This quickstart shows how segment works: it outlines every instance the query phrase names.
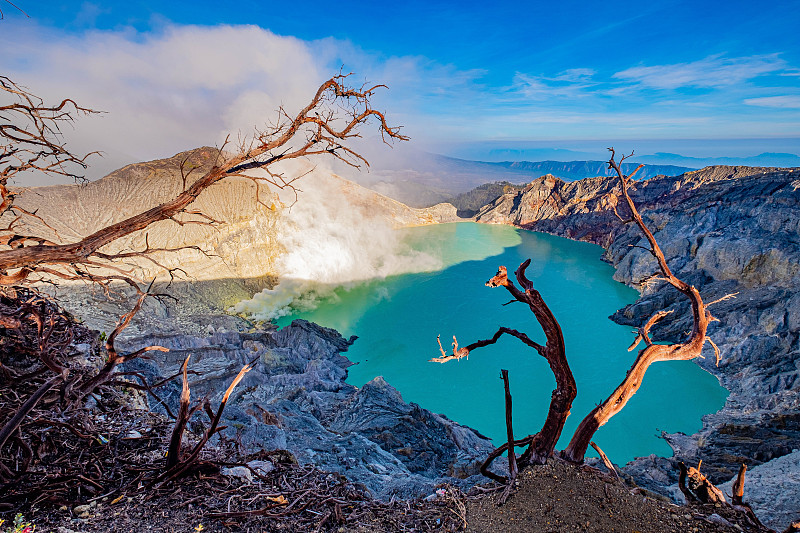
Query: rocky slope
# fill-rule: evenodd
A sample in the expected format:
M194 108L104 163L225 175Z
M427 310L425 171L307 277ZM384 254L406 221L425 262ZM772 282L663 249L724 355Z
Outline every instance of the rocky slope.
M282 169L288 175L304 175L296 184L300 190L297 197L289 191L270 190L262 185L257 196L254 182L243 178L228 178L205 190L189 208L220 223L212 226L193 223L181 225L171 221L162 221L113 243L105 251L144 250L147 241L152 248L187 248L179 252L158 253L153 256L160 264L144 261L135 262L135 273L142 279L165 278L165 268L181 267L186 273L186 278L195 280L240 279L261 280L262 289L276 273L276 261L282 252L281 233L291 221L291 210L279 208L282 204L288 206L296 200L317 202L329 206L340 206L363 224L391 227L419 225L457 220L455 208L445 203L423 209L415 209L346 180L323 168L317 168L307 161L291 161ZM220 155L217 149L205 147L177 154L171 158L129 165L99 180L80 185L62 185L15 190L17 205L41 216L47 225L33 218L24 218L18 226L21 231L36 234L57 243L74 242L98 229L146 210L176 196L183 189L182 165L189 184L209 169ZM195 215L183 215L181 221L203 221ZM7 213L0 223L10 222L11 213ZM320 209L320 216L333 211Z
M228 438L267 448L286 447L302 460L345 473L380 496L420 494L444 478L455 482L474 473L477 459L484 457L491 444L475 432L406 402L380 378L357 390L344 382L348 362L340 355L350 343L332 331L301 322L279 332L267 331L222 312L227 305L270 285L281 246L278 236L286 212L269 209L279 198L261 197L267 205L256 203L249 181L221 184L199 198L197 208L225 224L219 230L166 222L148 231L151 246L201 244L216 256L210 258L189 250L159 261L187 269L189 280L173 284L170 290L182 296L180 305L150 301L121 341L127 349L157 343L172 349L163 359L132 362L132 367L152 377L170 375L190 352L193 368L203 374L191 380L195 398L207 392L217 395L242 364L258 356L260 362L239 387L227 412ZM700 361L732 392L723 411L706 417L704 430L693 436L667 435L679 460L704 460L704 469L717 483L730 478L741 460L754 467L752 478L767 486L781 474L788 499L779 510L767 491L749 483L747 497L761 512L773 506L767 518L782 526L796 509L800 488L785 472L800 448L800 401L797 394L800 363L798 303L800 170L716 167L671 178L659 177L638 184L633 194L677 273L698 287L708 300L739 290L738 298L719 303L714 313L722 320L710 333L724 353L719 368L713 366L713 354ZM640 238L635 228L622 226L613 213L615 182L610 178L591 178L568 184L550 175L503 196L477 214L478 221L511 224L602 244L621 281L633 284L651 271L649 257L634 246ZM166 160L132 165L94 183L83 186L30 189L19 193L20 205L49 215L55 239L69 241L166 198L182 185L179 166L186 159L200 171L217 156L213 149L201 149ZM454 206L416 210L320 171L308 182L321 201L357 214L362 225L411 225L456 219ZM110 331L117 316L129 308L122 302L99 303L88 290L71 288L62 294L62 303L94 327ZM666 288L653 286L644 291L641 300L616 314L615 321L639 325L656 309L687 306ZM675 459L650 457L628 466L641 484L662 489L675 481ZM679 337L686 328L686 319L662 323L655 333L661 340ZM141 233L120 246L142 249L145 238ZM163 396L167 403L176 402L177 384ZM159 274L153 265L140 265L144 274Z
M249 451L287 449L301 463L311 463L325 470L340 472L353 482L361 483L375 496L388 499L393 496L408 498L431 493L436 484L446 482L466 487L481 479L477 468L493 446L485 437L442 416L403 401L399 392L379 376L359 389L346 383L347 369L351 364L342 354L356 338L344 339L335 331L299 319L279 331L250 327L240 320L236 325L224 321L210 324L206 334L193 335L175 331L127 338L122 345L131 350L155 343L171 350L150 360L138 359L125 364L125 370L139 372L154 382L178 372L185 358L191 356L189 369L200 374L189 378L193 398L210 395L215 406L232 378L244 364L256 358L258 362L234 391L224 413L224 436ZM180 384L174 381L157 393L174 412L180 395ZM151 408L164 409L151 398Z
M627 470L642 484L661 491L677 481L676 461L695 463L703 459L703 471L717 484L732 478L741 462L750 465L752 473L745 495L770 525L783 527L800 513L800 481L796 472L788 476L785 464L796 463L800 442L800 260L800 169L786 169L718 166L671 177L658 177L637 183L631 194L677 275L696 286L708 302L733 292L737 297L714 305L714 313L721 321L712 325L708 332L723 354L718 367L710 346L698 363L716 376L731 393L723 410L705 417L703 430L694 435L664 435L675 451L674 458L643 458L628 465ZM691 327L687 301L665 285L638 286L640 281L654 270L654 262L647 252L635 246L643 239L637 227L623 225L614 213L616 180L609 178L591 178L569 183L546 175L484 207L475 217L480 222L509 224L599 244L606 248L605 258L617 268L615 279L640 288L641 299L611 317L621 324L640 325L658 309L676 309L675 319L663 321L653 332L658 340L677 340ZM784 497L776 500L769 486L781 486ZM680 408L680 398L671 398L670 408Z
M155 292L166 292L178 299L149 300L118 340L118 348L130 351L153 344L167 347L170 352L126 363L125 370L138 372L153 383L176 373L187 356L191 355L191 388L194 399L208 395L216 405L231 379L244 364L256 358L260 361L236 389L224 413L225 437L252 451L286 449L301 463L312 463L326 470L341 472L379 497L408 497L431 493L438 482L467 486L476 483L478 465L493 448L489 440L474 431L405 401L393 387L379 377L359 389L345 383L349 362L342 354L355 339L345 340L336 332L300 320L278 332L225 313L227 307L273 284L284 248L281 236L305 221L315 229L328 225L369 227L380 238L390 228L456 220L455 207L445 204L416 210L327 172L302 163L285 170L303 175L298 208L278 208L295 198L262 190L259 203L251 181L243 179L226 180L202 193L191 207L222 223L215 227L161 222L114 245L116 250L145 248L145 233L150 247L203 247L205 254L190 250L157 255L158 264L143 262L135 264L140 278L159 277ZM56 241L71 242L177 195L183 186L181 167L193 169L188 181L210 168L219 152L203 147L168 159L131 165L87 185L42 187L18 191L17 204L42 216L47 225L31 220L28 227ZM131 309L133 292L121 286L115 299L107 300L89 286L62 284L54 290L63 306L94 329L110 332L119 316ZM174 413L181 386L175 379L157 393ZM183 277L166 285L162 266L181 266ZM163 403L151 396L150 408L164 410ZM314 234L315 240L331 236Z

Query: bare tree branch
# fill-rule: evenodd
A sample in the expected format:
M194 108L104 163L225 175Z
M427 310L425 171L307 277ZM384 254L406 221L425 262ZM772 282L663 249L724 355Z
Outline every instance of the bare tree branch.
M562 457L570 461L579 463L583 461L587 449L596 431L623 408L631 397L638 391L648 367L654 362L673 360L689 360L700 356L704 344L708 339L706 333L709 322L713 319L696 288L677 278L670 269L663 253L654 236L644 222L628 192L632 174L626 176L621 169L622 162L633 154L624 156L617 163L614 149L610 147L611 155L608 168L613 169L619 178L620 192L628 208L631 217L644 235L649 245L649 251L656 260L660 276L690 300L692 309L693 327L688 339L680 343L668 345L653 344L648 335L650 328L659 320L667 315L672 311L659 311L638 331L637 336L629 351L636 347L640 341L644 340L646 347L641 350L624 380L608 398L589 413L578 426L568 446L562 453Z
M41 279L31 275L43 271L48 266L57 265L68 271L64 275L75 275L83 266L108 267L114 260L145 255L153 251L115 255L100 251L104 246L162 220L172 220L182 225L217 223L213 219L199 220L184 220L176 217L181 214L206 215L186 209L205 189L226 178L236 175L250 180L258 186L265 184L293 190L296 177L287 177L274 169L276 164L287 160L322 155L334 157L356 167L368 164L365 158L343 144L348 140L360 137L360 127L374 120L384 140L408 140L397 127L389 127L384 114L371 106L370 99L379 86L355 89L346 84L349 75L336 75L321 85L308 105L292 118L282 110L280 123L264 131L258 131L231 156L217 161L207 173L189 184L191 171L182 166L183 191L175 197L155 207L99 230L73 243L54 244L48 241L36 241L39 237L32 235L22 235L24 246L0 246L0 284L16 284ZM0 213L14 209L13 196L4 185L10 177L26 170L35 170L76 178L80 177L67 169L68 163L85 168L85 158L74 157L59 143L58 122L71 120L74 113L95 113L66 99L57 107L44 107L35 97L4 77L0 77L0 87L21 101L0 108L0 117L5 117L4 113L17 113L29 118L31 123L27 129L12 123L0 123L0 138L8 141L0 158L0 192L4 201ZM43 155L31 149L19 148L21 142L50 151ZM254 170L264 171L267 177L248 174ZM8 163L12 160L24 162L17 164ZM53 160L45 165L42 159ZM220 152L228 146L227 139Z
M538 291L533 288L533 284L526 276L525 272L530 263L529 259L522 263L515 273L518 282L523 289L519 289L508 277L506 268L502 265L495 276L485 284L490 287L504 287L515 300L528 305L544 332L547 340L544 346L533 341L525 334L509 328L501 327L491 339L478 341L458 350L455 344L453 356L447 356L441 348L443 357L431 361L444 362L465 357L474 349L493 344L504 334L512 335L533 348L547 360L556 380L556 388L553 392L545 423L538 433L517 441L529 446L521 457L519 462L521 467L531 464L542 464L552 455L577 392L575 381L566 358L563 335L560 326ZM488 464L510 446L506 443L488 458L481 471L486 475Z

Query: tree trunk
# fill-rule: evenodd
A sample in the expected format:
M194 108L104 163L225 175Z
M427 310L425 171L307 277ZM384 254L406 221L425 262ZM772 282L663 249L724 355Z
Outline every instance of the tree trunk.
M627 401L638 391L648 367L655 362L673 360L689 360L700 356L704 344L708 339L706 333L709 322L714 319L708 311L697 289L674 276L667 264L665 257L654 237L645 224L628 193L628 187L632 176L641 166L628 176L622 173L620 166L614 159L614 152L611 148L612 155L608 166L616 171L620 179L621 192L631 214L630 222L635 222L644 235L650 246L649 251L657 261L660 277L690 299L693 317L693 326L691 334L685 342L671 345L654 345L649 337L649 330L658 321L671 312L661 311L652 316L639 331L635 341L628 351L634 349L639 342L644 341L647 346L639 352L635 361L622 382L608 398L589 413L578 426L568 446L561 454L566 460L577 463L583 462L585 454L595 432L626 405Z

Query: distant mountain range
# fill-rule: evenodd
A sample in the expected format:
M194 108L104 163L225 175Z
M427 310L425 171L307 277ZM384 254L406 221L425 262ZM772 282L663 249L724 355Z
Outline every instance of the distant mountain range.
M487 183L504 182L519 184L526 183L545 174L550 174L568 181L591 177L611 175L604 161L545 161L533 162L527 161L485 162L454 158L430 153L418 152L406 158L397 158L391 165L381 166L379 159L368 174L357 174L345 168L333 168L341 175L413 207L426 207L452 198ZM648 178L658 175L677 175L694 169L689 167L647 164L637 173L637 178ZM637 166L636 162L624 166L625 171L630 172Z
M455 158L493 162L512 161L550 161L607 160L607 147L617 147L617 154L629 153L635 150L635 161L642 163L672 165L690 167L697 169L707 166L718 165L770 167L800 167L800 137L775 137L771 138L708 139L621 139L558 141L478 141L454 143L440 146L435 151Z
M697 169L709 166L720 165L766 167L800 167L800 156L789 153L764 152L755 156L743 157L708 157L704 158L690 157L671 153L659 152L655 154L636 157L637 161L648 164L669 165L683 165Z
M571 161L567 162L553 161L542 161L538 162L521 161L513 162L489 163L538 177L546 174L550 174L568 181L573 181L587 177L608 176L612 175L607 162L601 161ZM659 175L675 176L695 169L690 167L662 164L646 164L636 175L636 179L647 179ZM638 161L634 163L623 163L622 170L627 173L631 172L637 167L639 162L646 163L642 161Z
M391 151L381 150L367 156L373 163L369 173L359 173L343 165L332 164L332 168L337 174L413 207L425 207L449 200L484 184L498 182L517 184L527 183L545 174L551 174L567 181L574 181L584 178L610 175L605 161L591 158L591 154L561 150L556 152L540 150L503 153L509 160L497 162L495 150L492 154L482 152L493 161L478 161L473 159L452 157L430 153L410 146L398 145ZM622 168L629 173L640 163L645 164L636 177L640 179L648 179L658 175L673 176L708 166L721 165L769 167L800 167L800 156L789 153L764 152L756 156L703 158L663 152L634 157ZM550 155L549 159L520 161L522 156ZM557 160L568 156L575 157L572 161ZM462 209L475 209L471 202ZM481 157L481 152L476 151L474 156Z

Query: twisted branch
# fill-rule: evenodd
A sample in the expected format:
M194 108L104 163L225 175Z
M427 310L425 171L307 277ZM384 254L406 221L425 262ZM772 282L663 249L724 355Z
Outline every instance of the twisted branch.
M690 360L700 356L704 343L711 340L706 336L708 324L714 319L708 310L696 288L677 278L670 269L663 253L654 236L644 222L629 193L631 178L642 166L637 167L630 175L625 175L621 169L622 162L633 155L623 156L618 163L615 159L615 151L610 147L611 155L608 166L619 176L620 192L630 213L630 217L640 229L649 245L649 251L656 260L658 269L657 274L690 300L692 309L693 325L690 335L684 342L668 345L653 344L648 335L651 327L658 321L668 315L671 311L660 311L650 318L643 327L638 329L637 336L628 351L632 350L643 340L646 347L640 350L637 357L623 381L607 399L591 411L578 426L568 446L560 455L571 462L581 463L595 432L623 408L632 396L638 391L648 367L654 362L673 360Z
M480 340L459 349L455 341L453 356L446 355L439 344L443 357L431 359L436 362L444 362L465 357L474 349L493 344L504 334L512 335L534 349L547 360L556 380L556 387L553 391L545 423L539 432L512 443L512 448L516 446L529 446L520 458L519 465L523 467L529 464L542 464L552 455L577 392L575 381L566 358L563 334L556 319L533 284L526 276L526 270L530 263L530 258L522 263L515 273L518 282L523 289L519 289L508 277L506 268L502 265L495 276L485 284L490 287L504 287L515 300L527 304L541 327L547 340L544 346L532 340L525 334L509 328L501 327L491 339ZM489 456L481 469L482 473L495 480L505 480L501 477L488 472L488 465L505 451L513 453L507 442Z

